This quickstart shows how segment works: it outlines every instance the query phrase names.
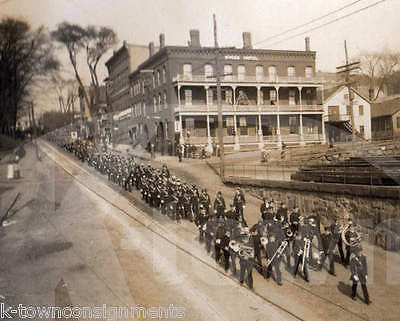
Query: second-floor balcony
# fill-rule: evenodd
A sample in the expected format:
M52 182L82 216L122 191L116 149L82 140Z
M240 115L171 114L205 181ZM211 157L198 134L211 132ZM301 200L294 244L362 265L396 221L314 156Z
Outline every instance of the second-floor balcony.
M221 84L237 84L235 83L244 84L242 83L250 84L267 84L271 85L284 84L305 84L322 85L324 80L322 77L308 77L286 76L263 76L231 75L221 76ZM199 75L186 74L188 75L179 74L174 77L172 81L177 84L181 83L186 84L199 84L197 83L206 84L215 84L217 79L213 76Z
M223 104L222 109L223 113L240 113L244 112L253 113L289 113L293 112L297 113L304 112L323 112L323 105L257 105L239 105ZM215 104L210 105L202 104L195 104L191 105L178 105L174 106L174 112L193 113L208 113L206 112L214 113L218 113L218 106Z
M324 116L324 121L327 122L344 122L349 121L351 120L351 116L348 114L329 114Z

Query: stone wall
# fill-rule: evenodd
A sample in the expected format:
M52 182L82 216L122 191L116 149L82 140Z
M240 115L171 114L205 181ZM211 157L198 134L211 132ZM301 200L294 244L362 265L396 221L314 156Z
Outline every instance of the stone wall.
M400 250L400 200L396 198L387 198L368 196L360 196L356 190L353 196L349 191L349 186L342 190L338 185L335 192L331 187L331 192L315 191L311 191L316 187L307 186L310 188L296 189L290 189L290 182L285 182L289 184L270 186L267 184L258 184L256 181L252 182L247 179L240 182L235 178L235 182L225 181L229 183L241 184L248 192L261 199L264 195L267 199L272 199L285 202L289 209L297 206L305 217L315 213L320 219L321 224L326 226L333 222L333 218L346 219L351 219L359 225L364 238L389 250ZM317 190L323 190L322 187ZM306 183L309 185L314 183ZM385 193L377 193L381 195Z

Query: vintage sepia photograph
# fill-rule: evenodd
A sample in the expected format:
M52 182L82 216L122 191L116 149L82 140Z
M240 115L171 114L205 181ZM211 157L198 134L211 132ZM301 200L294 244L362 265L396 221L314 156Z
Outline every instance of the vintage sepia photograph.
M271 321L400 321L400 37L399 0L0 0L0 320L104 320Z

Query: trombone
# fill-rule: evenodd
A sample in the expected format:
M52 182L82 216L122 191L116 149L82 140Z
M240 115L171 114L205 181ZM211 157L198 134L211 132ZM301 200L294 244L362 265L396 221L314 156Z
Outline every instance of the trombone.
M308 238L304 238L304 242L305 242L303 251L302 266L303 272L304 272L306 260L308 260L310 252L310 246L311 242Z
M278 248L275 252L273 256L269 259L268 260L266 265L267 269L271 263L272 263L276 256L277 258L281 256L283 256L282 255L288 244L288 241L285 240L280 244Z

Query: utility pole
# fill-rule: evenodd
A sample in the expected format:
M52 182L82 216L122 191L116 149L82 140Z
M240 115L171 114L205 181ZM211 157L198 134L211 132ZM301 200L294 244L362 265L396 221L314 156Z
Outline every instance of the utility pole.
M347 87L348 93L348 99L350 112L352 131L352 141L355 142L356 138L356 132L354 115L353 106L353 96L351 88L351 82L350 75L351 71L358 69L359 69L359 66L360 62L358 61L359 62L350 63L349 60L346 40L344 41L345 57L346 61L345 65L337 67L337 73L345 73L345 86Z
M216 16L217 15L213 14L214 30L215 54L215 72L216 76L217 96L218 118L218 140L220 151L220 176L223 181L225 175L224 164L224 149L223 132L222 105L221 86L219 66L219 51L217 37L217 31Z

